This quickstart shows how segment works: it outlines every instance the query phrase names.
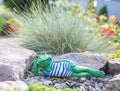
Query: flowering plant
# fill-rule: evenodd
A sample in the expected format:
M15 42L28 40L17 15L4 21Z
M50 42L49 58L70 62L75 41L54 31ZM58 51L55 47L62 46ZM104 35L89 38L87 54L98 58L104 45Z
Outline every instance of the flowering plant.
M115 30L107 28L105 28L100 32L101 34L101 36L112 37L117 35L115 31Z
M115 16L110 16L109 21L114 24L118 23L118 18Z

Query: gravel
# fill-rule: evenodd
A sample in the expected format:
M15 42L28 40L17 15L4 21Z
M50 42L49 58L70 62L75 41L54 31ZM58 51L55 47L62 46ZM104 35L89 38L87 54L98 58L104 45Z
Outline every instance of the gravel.
M71 77L67 78L55 78L51 77L53 78L48 77L38 76L34 76L34 74L32 72L28 71L25 76L25 79L24 80L27 85L35 84L37 83L41 83L46 86L48 87L52 87L50 86L57 88L63 88L61 89L66 88L79 88L83 91L105 91L106 86L110 79L112 79L112 75L107 75L103 78L87 77L89 78L84 77L80 78L75 78Z

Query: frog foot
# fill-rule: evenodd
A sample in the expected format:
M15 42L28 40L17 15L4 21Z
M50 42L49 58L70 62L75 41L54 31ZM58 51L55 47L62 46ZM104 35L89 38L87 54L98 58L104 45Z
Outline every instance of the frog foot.
M103 71L95 70L91 72L92 75L96 77L104 77L105 75L105 73Z

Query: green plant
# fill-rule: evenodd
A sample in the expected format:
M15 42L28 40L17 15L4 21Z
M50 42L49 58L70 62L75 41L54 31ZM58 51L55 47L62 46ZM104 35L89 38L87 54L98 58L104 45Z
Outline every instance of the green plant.
M108 44L107 39L102 38L101 36L96 34L94 31L99 29L94 28L91 26L94 20L89 19L87 16L79 17L79 15L73 15L70 11L66 10L62 10L64 9L60 7L52 7L51 9L44 11L46 12L42 12L37 8L36 8L32 10L32 14L26 13L19 17L20 20L22 21L24 25L23 30L21 34L22 35L24 44L22 45L30 49L34 50L38 52L42 52L44 51L47 53L51 53L58 54L70 52L82 52L87 51L100 52L104 52L108 51L109 47L109 42Z
M14 9L16 12L16 10L23 11L29 10L30 6L31 8L32 3L38 3L40 5L41 3L43 8L44 7L48 6L49 2L49 0L4 0L4 2L5 6L11 9Z
M0 32L2 32L4 27L5 27L6 21L7 20L1 17L0 18Z
M111 57L114 58L120 58L120 50L119 50Z
M34 84L30 86L29 87L27 90L28 91L82 91L78 88L74 89L67 88L63 89L57 89L53 87L48 87L44 86L40 83L38 84Z
M13 16L9 9L6 8L2 5L0 5L0 35L5 35L7 31L6 26L7 21L10 19L12 19Z

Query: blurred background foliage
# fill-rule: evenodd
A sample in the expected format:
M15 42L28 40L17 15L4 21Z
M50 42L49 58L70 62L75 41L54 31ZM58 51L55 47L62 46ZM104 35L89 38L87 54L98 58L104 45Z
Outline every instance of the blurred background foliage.
M27 34L26 37L29 35L29 36L33 35L31 39L31 44L30 41L25 43L24 42L25 46L36 51L44 51L49 49L48 47L44 48L40 47L42 43L39 39L43 38L38 35L40 33L47 35L49 35L45 33L47 32L51 35L58 35L57 39L53 42L52 38L51 36L45 36L44 35L44 39L51 39L51 41L46 41L50 43L47 43L43 45L48 45L52 43L57 45L53 47L52 46L50 47L54 49L53 53L62 53L69 52L75 50L79 52L85 51L89 51L97 49L95 43L98 40L95 40L96 36L99 37L103 46L108 45L112 47L115 51L120 48L120 25L119 21L115 15L111 16L111 20L107 15L106 6L100 9L99 13L97 15L94 5L94 0L91 0L87 9L85 10L82 9L80 4L71 2L71 0L4 0L4 2L5 8L2 4L0 7L0 34L3 35L15 34L16 35L22 35L23 33ZM83 40L79 40L71 34L73 33L73 35L76 30L79 35L80 32L80 36L83 32L81 30L85 31L86 35L83 39ZM57 34L58 31L58 33L63 32L69 34L72 39L65 42L62 41L64 40L62 35ZM54 7L59 7L65 12L58 13L54 13L58 10L52 9ZM89 41L89 44L87 48L87 45L86 47L84 41L82 44L82 42L84 39L88 41ZM75 26L75 24L79 26L79 24L83 26L78 27L78 32ZM86 34L86 30L92 30L92 32ZM97 46L102 49L95 51L98 52L101 50L107 49L105 48L104 48ZM95 35L94 36L92 40L89 40L91 36ZM76 39L80 41L80 44L77 40L76 45L75 43ZM103 40L107 40L106 44ZM33 39L36 40L33 44ZM71 26L71 30L70 31L69 26ZM54 42L58 40L60 42ZM71 19L69 18L67 17L71 17ZM51 26L51 28L49 27L47 26ZM48 19L51 18L52 20ZM94 42L92 42L93 40L94 39ZM22 32L19 31L22 30ZM85 45L84 46L84 47L81 46ZM65 26L62 25L67 25ZM30 33L27 32L29 31ZM68 34L67 37L68 39ZM30 39L25 39L28 40Z
M25 11L29 10L32 4L35 3L33 4L37 3L40 4L44 7L45 7L49 6L49 2L48 1L50 0L4 0L4 2L5 6L9 8L14 10Z

